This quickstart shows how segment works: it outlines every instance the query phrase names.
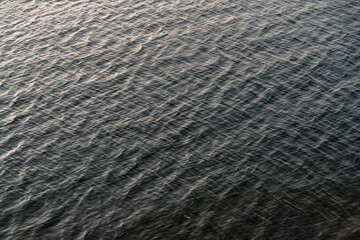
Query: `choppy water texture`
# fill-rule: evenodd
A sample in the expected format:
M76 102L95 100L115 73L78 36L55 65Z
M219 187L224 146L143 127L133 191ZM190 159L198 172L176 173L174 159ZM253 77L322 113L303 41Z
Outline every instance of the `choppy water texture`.
M23 1L17 0L0 2L0 239L126 239L227 239L360 239L360 2L356 0L174 0Z

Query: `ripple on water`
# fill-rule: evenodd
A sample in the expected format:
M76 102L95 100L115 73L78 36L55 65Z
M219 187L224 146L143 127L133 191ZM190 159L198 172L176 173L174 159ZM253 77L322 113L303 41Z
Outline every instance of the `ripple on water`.
M360 116L359 51L359 3L353 0L315 1L189 1L59 1L55 3L40 0L36 1L6 1L0 7L1 20L0 39L0 197L0 239L303 239L355 239L359 237L358 203L360 184L358 176Z

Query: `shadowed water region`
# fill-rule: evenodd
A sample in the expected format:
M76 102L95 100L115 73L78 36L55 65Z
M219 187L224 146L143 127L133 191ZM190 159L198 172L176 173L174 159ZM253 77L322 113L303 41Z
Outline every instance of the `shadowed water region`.
M4 0L0 6L0 239L12 240L103 239L145 240L162 239L252 239L257 240L360 239L360 2L356 0L114 0L81 1Z

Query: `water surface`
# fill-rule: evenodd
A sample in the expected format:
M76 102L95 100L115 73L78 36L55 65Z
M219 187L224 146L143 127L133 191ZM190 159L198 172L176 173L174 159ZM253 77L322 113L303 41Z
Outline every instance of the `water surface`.
M5 1L0 4L0 239L176 239L360 239L360 154L360 2L356 0L201 0L45 1Z

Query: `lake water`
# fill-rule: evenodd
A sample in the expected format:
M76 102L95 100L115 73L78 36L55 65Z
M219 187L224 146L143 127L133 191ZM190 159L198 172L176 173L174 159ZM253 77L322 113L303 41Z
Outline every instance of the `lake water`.
M0 239L52 239L122 239L126 240L167 239L252 239L257 240L360 239L360 2L356 0L115 0L82 1L4 0L0 5Z

